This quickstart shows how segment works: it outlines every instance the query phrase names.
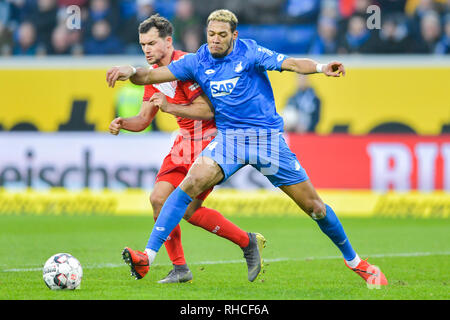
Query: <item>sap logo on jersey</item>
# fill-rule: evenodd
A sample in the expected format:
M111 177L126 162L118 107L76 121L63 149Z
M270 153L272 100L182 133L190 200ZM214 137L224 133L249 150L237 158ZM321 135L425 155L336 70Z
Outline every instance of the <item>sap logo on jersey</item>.
M213 97L218 97L227 95L231 94L236 85L236 84L240 77L236 77L231 79L219 81L211 81L210 84L211 92Z

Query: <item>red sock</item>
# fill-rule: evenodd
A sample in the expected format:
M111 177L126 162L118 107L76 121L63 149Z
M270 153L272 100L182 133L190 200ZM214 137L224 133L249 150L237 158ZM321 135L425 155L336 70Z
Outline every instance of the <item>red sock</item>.
M172 231L167 239L164 243L167 252L170 259L174 265L182 265L186 264L184 253L181 241L181 229L179 225L177 225Z
M223 215L216 210L204 207L200 207L200 208L196 210L188 222L194 225L202 228L219 236L227 239L238 245L242 248L248 246L249 242L248 234L223 216Z

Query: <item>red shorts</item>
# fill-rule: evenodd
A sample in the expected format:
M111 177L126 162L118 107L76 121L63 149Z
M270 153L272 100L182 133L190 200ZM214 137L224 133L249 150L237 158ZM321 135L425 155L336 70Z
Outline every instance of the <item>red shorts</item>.
M160 181L165 181L170 183L176 188L180 184L187 174L190 168L198 155L209 143L214 137L214 136L207 138L204 140L193 141L189 139L184 139L181 135L176 138L173 146L168 155L164 159L160 169L156 177L156 183ZM195 198L202 200L205 200L208 195L212 192L213 188L210 188Z

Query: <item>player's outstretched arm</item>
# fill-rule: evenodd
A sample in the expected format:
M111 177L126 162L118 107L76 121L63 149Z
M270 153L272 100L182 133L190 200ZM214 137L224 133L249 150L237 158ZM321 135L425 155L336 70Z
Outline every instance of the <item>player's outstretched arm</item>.
M118 135L121 128L129 131L138 132L142 131L148 127L153 120L159 108L149 101L143 101L139 114L133 117L125 118L120 117L116 118L110 123L109 130L111 134Z
M129 65L125 66L116 66L109 69L106 74L106 80L110 88L115 86L116 81L125 81L129 79L133 84L142 85L160 83L173 81L177 79L167 67L160 67L155 69L141 68L135 68Z
M335 61L331 62L327 64L320 64L315 61L311 59L305 58L288 58L283 61L281 69L283 71L289 71L296 72L302 74L310 74L317 73L321 72L328 76L336 77L340 77L341 73L345 77L345 69L342 63Z
M168 103L166 98L164 94L158 92L154 94L150 100L154 104L161 109L161 111L169 113L179 117L192 119L197 120L209 120L214 118L214 113L213 108L208 98L203 94L193 100L191 104L185 105L174 104Z

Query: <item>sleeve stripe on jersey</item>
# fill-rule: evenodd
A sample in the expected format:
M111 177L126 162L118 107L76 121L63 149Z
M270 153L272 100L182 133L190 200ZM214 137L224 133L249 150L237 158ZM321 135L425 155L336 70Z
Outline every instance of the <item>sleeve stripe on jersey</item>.
M204 93L202 92L204 91L200 90L198 91L190 98L189 103L190 104L198 97Z

